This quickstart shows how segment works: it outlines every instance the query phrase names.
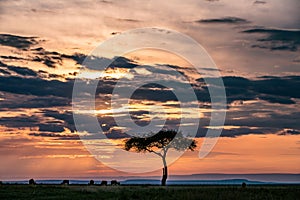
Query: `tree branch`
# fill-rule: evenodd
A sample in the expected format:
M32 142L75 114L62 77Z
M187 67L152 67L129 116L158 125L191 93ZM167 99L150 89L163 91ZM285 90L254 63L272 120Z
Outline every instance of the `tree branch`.
M168 147L163 147L163 155L161 156L166 157L166 155L170 147L171 146L166 146Z
M163 155L162 154L147 148L146 149L147 151L151 153L153 153L161 157L163 157Z

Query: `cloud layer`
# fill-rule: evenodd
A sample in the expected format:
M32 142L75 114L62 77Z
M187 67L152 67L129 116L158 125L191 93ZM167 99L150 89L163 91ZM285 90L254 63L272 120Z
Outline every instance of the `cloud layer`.
M0 103L2 112L10 111L21 109L39 109L39 113L17 115L13 117L2 117L0 121L0 125L9 128L34 128L38 131L30 135L37 136L56 137L51 133L62 133L66 130L75 131L71 108L72 94L74 79L56 80L48 80L42 75L46 72L35 71L25 67L20 67L7 65L2 62L0 67L3 71L7 72L6 76L0 76L1 99ZM288 76L282 77L268 76L258 77L255 79L248 79L243 77L233 76L226 76L223 80L226 91L228 107L228 115L225 126L234 126L234 128L224 129L221 136L232 137L248 134L282 133L289 134L297 134L299 128L298 123L292 120L288 120L287 116L297 115L297 113L290 112L286 114L279 114L271 110L265 113L265 110L259 110L253 111L252 115L262 116L262 118L246 117L248 111L239 110L246 102L267 102L268 105L279 105L283 106L296 105L300 98L298 91L300 87L300 76ZM159 84L147 84L135 91L131 98L132 101L136 101L141 103L146 102L159 105L178 101L171 88L167 88ZM99 109L108 109L110 105L103 107L104 102L110 102L110 97L117 82L121 82L118 87L131 87L130 81L119 80L112 78L100 79L95 95L100 97L96 100ZM119 138L128 137L122 129L119 129L113 117L109 115L103 114L98 116L99 124L105 124L103 128L104 132L111 138ZM210 98L208 89L203 79L197 79L192 85L199 102L200 107L205 108L209 114L210 102ZM142 67L135 62L127 58L120 57L113 62L109 68L114 70L121 69L131 70L134 76L143 76L132 69L136 67ZM148 110L139 109L131 112L131 116L134 121L141 126L146 126L149 122L148 116L149 114ZM152 66L141 66L154 76L158 74L171 77L176 74L160 69L160 65ZM209 126L209 116L206 114L199 127L197 137L204 137L208 129L204 127ZM166 121L165 127L174 128L181 123L175 118L171 118ZM186 69L179 66L169 65L165 65L171 68L179 70L182 75L187 75L186 70L190 71L193 69ZM182 84L180 79L175 76L173 81L177 88ZM82 87L89 87L90 80L82 79ZM187 97L185 102L181 103L191 103ZM66 111L60 111L61 106ZM11 75L10 72L16 73L17 75ZM119 116L122 120L122 111ZM170 107L177 108L175 104ZM121 93L119 99L123 98ZM299 116L292 117L297 119ZM283 131L288 128L289 131ZM173 80L169 79L168 82Z

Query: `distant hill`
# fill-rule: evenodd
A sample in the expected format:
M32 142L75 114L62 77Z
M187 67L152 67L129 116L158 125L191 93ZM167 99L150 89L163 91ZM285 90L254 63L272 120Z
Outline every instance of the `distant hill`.
M300 174L194 174L190 175L173 175L169 176L168 183L170 185L233 185L238 185L244 182L249 185L254 184L258 185L259 184L300 184ZM78 178L74 179L70 178L70 184L88 184L91 179L95 180L95 183L98 184L103 180L107 180L109 182L114 179L119 181L123 184L144 184L159 185L161 177L159 176L141 177L143 176L124 176L122 177L92 177ZM36 180L37 184L60 184L63 179L69 179L67 178L53 180L51 179L44 179ZM7 181L3 180L2 183L9 183L28 184L28 180L13 180Z
M229 179L227 180L171 180L167 181L167 184L170 185L240 185L244 182L248 185L260 185L273 184L277 184L275 183L269 182L251 181L244 179ZM146 179L129 179L131 180L122 181L121 184L126 185L139 185L143 184L143 185L147 184L154 185L158 185L160 184L160 180Z
M170 176L170 181L171 179L176 180L180 180L184 179L189 180L213 180L234 179L246 179L250 181L272 182L279 183L300 183L300 174L281 174L277 173L269 174L265 173L267 174L202 174L182 175L178 175Z

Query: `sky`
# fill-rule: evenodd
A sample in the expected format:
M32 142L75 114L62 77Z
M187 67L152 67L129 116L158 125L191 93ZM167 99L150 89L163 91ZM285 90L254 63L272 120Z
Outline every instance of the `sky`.
M122 150L122 142L135 131L151 132L146 126L153 122L155 129L168 128L181 130L186 134L194 134L198 146L195 152L185 152L177 159L170 158L170 174L230 173L300 173L300 127L299 122L300 114L300 58L299 54L300 42L300 4L298 0L256 0L224 0L150 1L144 2L136 0L111 1L107 0L98 1L86 0L58 1L0 0L0 179L100 177L101 176L125 176L135 174L132 172L144 172L135 175L149 176L161 174L159 158L136 154L131 154L134 158L122 157L114 158L116 149ZM173 53L157 49L142 49L119 55L113 54L115 46L108 47L101 55L110 55L105 57L92 56L95 48L107 40L120 36L128 30L153 26L158 30L169 29L188 36L200 44L214 61L217 69L206 68L205 66L193 66L189 61ZM213 74L221 74L226 93L226 119L223 127L213 126L209 124L213 111L206 80L215 81ZM88 89L97 81L95 99L95 110L91 111L74 106L72 95L75 79L79 81L84 89ZM98 133L78 130L73 118L74 113L86 120L85 126L90 127L91 118L96 118L107 139L82 141L83 136ZM223 128L221 135L211 152L204 158L198 158L199 151L208 130L220 130ZM178 88L163 87L157 84L142 85L128 98L125 93L119 93L116 100L112 102L114 88L118 87L126 90L135 87L144 77L166 83L171 83ZM196 100L187 95L184 102L179 102L175 90L184 91L187 86L192 87L196 96ZM138 36L134 36L126 42L117 44L118 48L127 48L132 43L136 45ZM176 50L190 51L180 39L172 42ZM111 63L106 70L100 70L92 65L94 61ZM145 42L154 43L160 38L144 37ZM80 94L85 98L79 99L82 103L91 95L86 91ZM133 120L139 129L125 127ZM164 38L171 34L166 31L160 31ZM196 67L202 68L202 75L197 74ZM124 118L128 110L131 118ZM99 155L92 155L99 150ZM126 107L124 102L130 102Z

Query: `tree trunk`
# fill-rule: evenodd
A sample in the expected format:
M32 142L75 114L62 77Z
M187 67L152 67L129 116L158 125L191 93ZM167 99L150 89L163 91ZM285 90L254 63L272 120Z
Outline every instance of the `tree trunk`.
M162 186L166 186L166 182L168 175L168 171L166 162L165 157L163 157L163 161L164 167L162 170L163 170L163 173L161 183Z

